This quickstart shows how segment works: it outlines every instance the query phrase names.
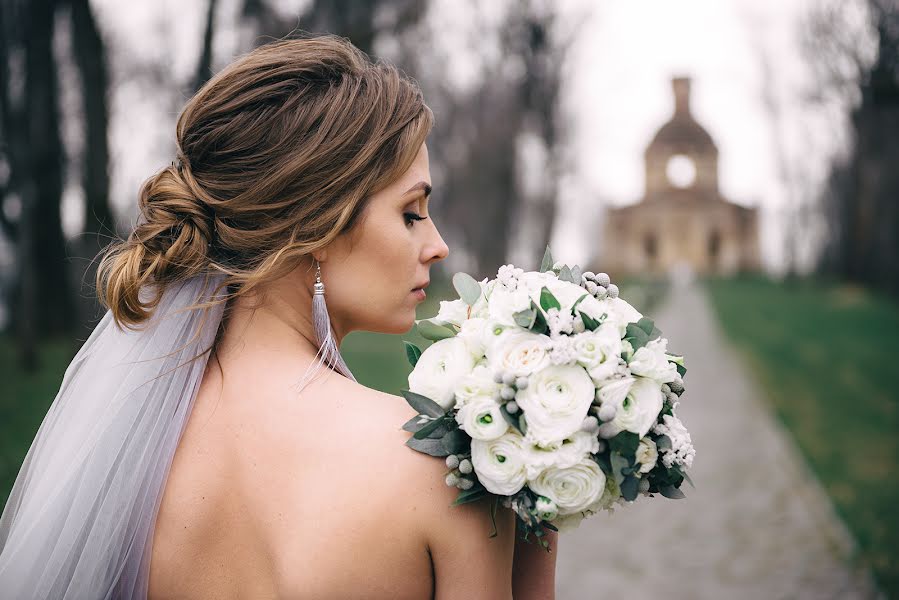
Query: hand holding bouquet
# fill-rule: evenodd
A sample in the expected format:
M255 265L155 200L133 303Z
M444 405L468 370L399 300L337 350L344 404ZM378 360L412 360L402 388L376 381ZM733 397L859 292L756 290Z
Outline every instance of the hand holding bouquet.
M434 341L424 352L406 341L407 356L414 367L403 395L419 413L402 427L413 434L406 445L433 456L446 457L447 484L461 489L455 504L469 502L490 494L498 501L516 511L518 528L526 541L532 532L546 549L544 527L557 531L573 528L585 517L656 492L670 498L683 498L680 488L695 455L689 434L675 414L686 371L682 357L667 352L667 341L653 323L618 295L618 289L605 274L582 273L580 268L554 263L548 246L539 272L526 272L511 265L500 266L496 279L479 282L461 272L452 279L460 299L441 302L437 316L415 323L422 337Z

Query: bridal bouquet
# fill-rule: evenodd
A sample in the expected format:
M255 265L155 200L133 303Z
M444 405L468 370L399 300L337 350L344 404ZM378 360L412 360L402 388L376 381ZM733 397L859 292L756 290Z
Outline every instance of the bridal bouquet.
M554 262L548 246L539 272L526 272L509 264L499 268L496 279L478 281L462 272L452 278L460 299L441 302L437 316L415 322L421 336L434 342L423 351L406 341L406 351L413 368L402 396L420 413L402 426L413 434L406 444L417 451L446 458L446 484L460 488L454 505L472 501L493 494L493 516L499 502L515 511L519 531L526 541L531 532L546 549L545 528L556 531L574 528L588 515L658 493L669 498L683 498L680 488L695 457L690 436L675 413L686 372L683 357L667 352L667 341L653 323L618 295L618 289L604 273L595 274Z

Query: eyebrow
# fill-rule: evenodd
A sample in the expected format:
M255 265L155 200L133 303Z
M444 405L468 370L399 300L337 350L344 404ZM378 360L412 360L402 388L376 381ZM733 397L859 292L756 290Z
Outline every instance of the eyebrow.
M422 180L414 185L408 190L403 195L407 195L415 191L424 190L424 194L426 198L431 194L432 186Z

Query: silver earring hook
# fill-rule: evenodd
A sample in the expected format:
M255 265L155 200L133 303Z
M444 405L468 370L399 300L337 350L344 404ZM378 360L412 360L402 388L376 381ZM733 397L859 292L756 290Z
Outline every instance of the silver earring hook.
M316 267L316 280L314 286L314 294L320 295L324 295L324 285L321 279L321 273L319 260L315 259Z

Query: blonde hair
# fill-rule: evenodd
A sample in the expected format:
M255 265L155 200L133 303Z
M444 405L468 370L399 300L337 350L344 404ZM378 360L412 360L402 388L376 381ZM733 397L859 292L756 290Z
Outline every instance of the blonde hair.
M191 98L178 118L176 130L179 164L166 167L145 181L139 193L140 221L126 240L118 240L105 249L97 273L97 295L120 327L136 327L150 317L166 286L202 274L222 273L225 277L214 293L227 286L229 294L219 295L212 304L240 296L293 270L300 260L356 226L370 196L388 185L408 169L435 122L417 83L387 61L373 61L343 37L327 34L276 41L252 50L220 71Z

